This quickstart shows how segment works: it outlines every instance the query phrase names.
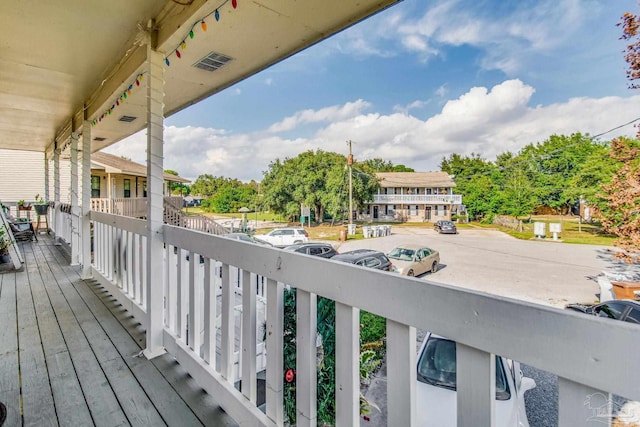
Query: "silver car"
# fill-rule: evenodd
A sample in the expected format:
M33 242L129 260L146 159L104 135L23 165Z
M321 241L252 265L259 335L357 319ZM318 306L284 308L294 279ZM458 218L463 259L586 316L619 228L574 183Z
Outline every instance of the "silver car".
M394 270L402 275L413 276L418 276L429 271L433 273L437 272L440 260L440 256L438 251L427 247L413 244L407 244L395 248L386 255L393 262Z

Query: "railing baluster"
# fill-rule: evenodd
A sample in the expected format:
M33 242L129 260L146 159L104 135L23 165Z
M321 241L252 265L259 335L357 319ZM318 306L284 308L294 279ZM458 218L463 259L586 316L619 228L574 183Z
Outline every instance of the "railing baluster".
M196 292L195 279L195 269L197 254L189 250L188 277L188 293L189 297L188 308L188 332L187 341L190 348L198 354L199 353L198 348L195 344L195 340L194 337L200 333L196 329L195 325L196 315L196 301L195 296Z
M272 279L267 279L266 334L266 346L268 350L266 376L266 413L279 427L283 426L283 339L284 309L284 285Z
M472 427L480 425L489 427L495 425L495 381L496 376L495 369L496 364L494 355L456 342L456 356L457 366L456 370L457 386L457 427Z
M256 388L256 292L253 291L253 279L256 275L246 270L242 270L242 277L243 290L242 299L242 354L242 392L252 403L256 404L256 397L257 393Z
M412 427L416 426L416 404L415 400L417 376L416 369L416 328L387 319L387 398L388 426L401 426Z
M172 303L171 294L171 267L170 247L171 245L165 243L164 254L164 278L163 282L164 290L164 325L172 331L170 303Z
M229 275L230 267L228 264L222 264L222 279L221 332L221 375L228 381L232 383L235 381L233 377L235 342L235 329L234 306L235 297Z
M558 391L559 395L558 404L558 425L563 426L611 426L612 410L612 403L611 394L572 381L558 376Z
M215 325L216 317L216 302L215 282L211 274L213 261L209 258L205 258L204 271L204 328L203 357L206 362L215 369L216 357L216 329Z
M183 316L185 315L184 311L183 294L183 284L182 275L183 277L182 268L183 252L181 248L176 248L177 252L176 263L176 334L183 340L185 340L186 327Z
M134 239L134 236L132 232L126 231L126 255L127 277L127 281L129 285L130 291L132 293L131 297L135 302L139 303L139 298L138 300L139 293L137 292L134 272L134 266L133 262L134 258L134 247L133 243Z
M297 427L315 427L317 423L317 358L316 350L317 334L317 295L298 289L296 289L296 311L297 315L296 336L296 423Z
M359 330L359 309L336 302L335 329L335 378L336 424L340 426L356 426L360 425L359 416L359 396L360 392L359 381L359 374L360 348L359 341L360 337Z

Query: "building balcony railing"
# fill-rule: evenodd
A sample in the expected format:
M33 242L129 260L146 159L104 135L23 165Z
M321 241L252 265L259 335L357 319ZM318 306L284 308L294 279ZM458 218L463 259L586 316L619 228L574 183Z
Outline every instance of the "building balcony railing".
M445 204L457 205L462 204L462 195L412 195L404 194L406 195L392 194L379 194L374 196L373 201L374 204L428 204L432 205Z
M359 425L359 309L387 318L387 402L388 426L411 426L416 424L416 328L432 331L457 341L457 402L458 426L494 426L495 394L494 354L502 355L559 376L559 425L587 425L594 409L585 403L590 395L611 393L640 401L640 372L634 368L640 349L640 327L632 325L398 275L256 245L168 225L160 233L165 253L155 271L161 271L162 281L148 287L144 279L150 274L145 221L95 212L91 216L94 227L93 274L148 331L152 319L162 319L162 345L235 420L247 425L283 426L283 291L286 285L297 289L296 368L297 426L316 426L316 298L322 296L336 301L336 425ZM261 412L256 402L256 383L261 357L266 357L266 410ZM251 292L242 292L242 306L235 307L237 285L250 284ZM265 323L260 323L256 306L266 293ZM267 289L255 292L256 277L262 277ZM259 351L264 328L266 353ZM238 376L242 379L241 392L233 385ZM217 293L221 293L221 309L215 304Z

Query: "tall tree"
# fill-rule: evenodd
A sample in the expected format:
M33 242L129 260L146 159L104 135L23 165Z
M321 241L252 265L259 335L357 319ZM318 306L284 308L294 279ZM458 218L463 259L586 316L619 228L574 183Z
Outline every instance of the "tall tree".
M602 224L605 231L615 234L618 238L615 244L624 250L618 256L630 262L640 262L640 141L626 138L619 138L612 141L610 153L611 157L620 163L620 167L609 183L604 185L602 197L606 203L602 208Z
M335 217L343 211L348 204L348 175L346 165L347 161L345 156L340 154L318 150L305 152L293 158L287 158L283 161L277 159L269 164L269 170L265 172L261 190L264 194L263 203L270 209L277 213L283 214L293 221L297 219L300 214L300 205L310 206L314 212L316 223L323 220L325 212ZM357 162L354 166L353 183L353 198L356 206L370 200L377 187L377 181L373 175L358 170Z

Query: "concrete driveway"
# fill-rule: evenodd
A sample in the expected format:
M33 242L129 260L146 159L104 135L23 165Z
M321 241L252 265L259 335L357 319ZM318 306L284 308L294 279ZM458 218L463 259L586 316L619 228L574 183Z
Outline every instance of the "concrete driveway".
M603 270L624 271L628 266L612 257L612 248L602 246L567 244L561 242L517 239L495 230L485 229L461 229L457 235L441 235L428 228L394 227L390 236L342 242L337 250L341 252L362 248L368 248L387 252L396 246L406 243L422 244L440 251L441 262L437 273L422 275L421 279L448 284L527 301L563 308L567 303L574 302L596 302L599 289L594 277Z
M562 308L569 302L594 302L598 299L599 287L594 279L602 270L615 271L629 271L631 267L613 257L613 248L600 246L567 244L553 241L518 240L496 230L480 229L461 229L458 235L440 235L428 228L393 227L391 236L344 242L338 247L339 253L364 247L387 252L396 246L406 243L422 244L440 251L441 261L438 273L422 275L422 279ZM525 375L534 377L539 386L525 395L528 416L531 427L552 427L558 424L557 389L557 376L523 365ZM380 411L375 410L367 419L361 418L361 427L373 427L386 426L386 367L384 363L364 395L380 407ZM417 334L417 350L426 332L419 330ZM636 274L640 270L635 266Z

